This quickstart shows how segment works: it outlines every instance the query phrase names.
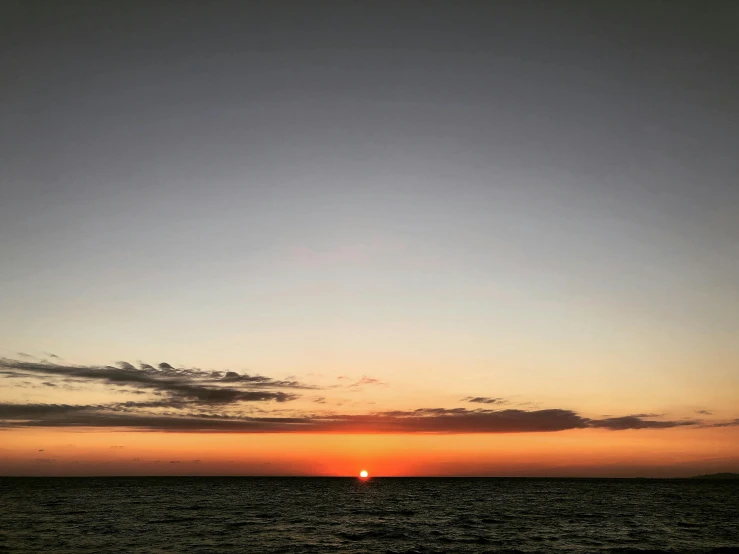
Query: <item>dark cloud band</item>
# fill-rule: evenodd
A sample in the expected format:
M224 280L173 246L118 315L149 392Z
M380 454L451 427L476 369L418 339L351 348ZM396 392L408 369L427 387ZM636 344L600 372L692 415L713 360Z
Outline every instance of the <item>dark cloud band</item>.
M164 395L175 401L189 401L207 404L227 404L237 402L270 401L284 402L297 398L296 394L273 389L293 389L312 388L295 381L281 381L262 376L184 368L175 368L164 361L156 368L144 363L138 368L127 362L118 362L117 366L79 366L63 365L46 362L32 362L7 359L0 359L0 374L12 376L54 376L63 380L98 382L114 386L124 386L147 391L157 395Z
M665 421L647 420L634 416L596 420L583 417L572 410L556 409L528 411L515 409L501 410L480 410L429 408L406 411L390 411L365 414L339 415L307 414L301 417L243 417L189 412L182 415L138 413L129 409L137 408L136 402L103 406L89 406L0 404L0 417L5 427L114 427L169 431L230 432L275 432L414 433L504 433L549 432L589 428L601 428L613 430L640 429L662 429L698 424L698 421ZM143 402L138 407L149 406Z

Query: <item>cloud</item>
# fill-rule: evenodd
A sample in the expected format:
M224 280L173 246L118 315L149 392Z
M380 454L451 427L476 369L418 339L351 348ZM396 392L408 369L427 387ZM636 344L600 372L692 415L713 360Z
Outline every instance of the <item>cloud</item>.
M348 388L358 389L364 386L387 386L387 384L383 382L378 379L367 376L362 376L359 380L349 385L348 384ZM338 379L342 379L341 377Z
M241 382L260 383L264 383L272 381L269 378L261 376L252 376L243 374L239 374L235 372L231 371L227 371L220 379L221 381L226 382ZM216 374L217 378L221 374Z
M376 413L369 416L344 416L350 427L378 432L462 433L497 433L558 431L588 427L587 420L570 410L555 409L532 411L514 410L468 410L464 408L447 409L443 408L421 408L409 412L397 411Z
M727 427L739 426L739 418L736 419L722 422L719 422L705 425L705 427L712 427L716 428Z
M151 395L143 400L84 405L58 403L0 404L0 428L32 427L133 429L190 432L292 433L297 432L332 433L509 433L548 432L592 428L616 431L631 429L663 429L706 424L696 420L662 420L660 415L647 413L589 418L568 409L499 409L507 401L498 397L469 396L462 399L480 407L426 408L347 414L328 413L319 411L263 410L252 403L288 402L297 398L296 391L315 388L291 379L281 380L229 371L210 371L194 368L177 368L164 361L156 366L140 363L136 366L123 360L112 366L78 366L46 362L0 359L0 376L59 382L71 381L84 384L104 384L117 390ZM349 390L359 390L365 386L386 386L380 379L365 376L349 385ZM327 399L321 395L307 398L313 403L324 404ZM712 426L739 425L737 421L716 423Z
M296 394L264 389L292 389L313 388L295 381L282 381L260 376L252 376L229 371L225 373L185 368L176 368L165 362L159 363L158 370L147 364L143 364L138 368L127 362L121 361L115 366L74 366L43 362L20 361L3 358L0 362L0 373L9 376L29 375L41 377L55 376L78 381L99 382L118 387L126 386L143 390L156 394L163 394L177 401L187 401L211 404L226 404L243 401L270 401L285 402L297 398Z
M139 429L184 432L193 431L201 432L288 433L293 432L358 433L501 433L552 432L575 429L602 428L615 431L629 429L660 429L698 424L693 421L657 421L631 416L593 420L582 416L571 410L551 409L529 411L517 409L500 410L455 408L423 408L407 411L388 411L363 414L307 414L290 417L257 417L191 412L179 415L123 412L109 406L78 406L73 408L50 405L44 411L37 405L29 411L27 406L15 405L16 411L8 410L8 405L0 405L4 427L64 427L135 428Z
M708 410L696 410L695 414L696 413L702 415L713 415L713 412L712 412Z
M0 419L28 419L37 418L56 417L73 412L89 410L90 406L80 406L60 404L22 404L0 403Z
M701 422L693 420L669 421L644 420L641 414L627 416L617 417L613 417L597 420L589 420L589 426L591 427L608 429L613 430L640 429L662 429L696 425Z
M502 398L480 397L466 397L461 400L472 403L493 404L502 404L508 402Z

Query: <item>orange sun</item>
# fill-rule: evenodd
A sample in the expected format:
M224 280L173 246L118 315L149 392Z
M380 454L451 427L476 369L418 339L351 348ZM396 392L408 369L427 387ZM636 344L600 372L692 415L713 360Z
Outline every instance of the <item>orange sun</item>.
M368 478L369 473L365 470L361 470L359 474L360 478L364 479Z

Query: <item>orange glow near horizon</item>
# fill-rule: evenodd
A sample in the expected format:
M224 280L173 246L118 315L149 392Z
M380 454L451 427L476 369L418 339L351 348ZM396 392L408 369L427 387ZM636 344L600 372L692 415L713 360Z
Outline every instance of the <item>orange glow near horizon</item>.
M432 434L218 434L139 432L95 430L78 431L43 430L3 431L0 460L0 475L276 475L357 476L356 467L373 467L373 476L549 476L660 477L683 476L739 469L739 427L708 429L675 429L612 431L592 429L546 433L438 435Z

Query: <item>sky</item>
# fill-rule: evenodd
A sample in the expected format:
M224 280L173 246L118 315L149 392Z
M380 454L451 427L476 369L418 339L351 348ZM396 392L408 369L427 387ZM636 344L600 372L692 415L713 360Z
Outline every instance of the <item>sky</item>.
M450 1L58 2L2 2L0 23L0 475L264 475L408 475L682 476L739 469L739 5L734 2L462 2Z

